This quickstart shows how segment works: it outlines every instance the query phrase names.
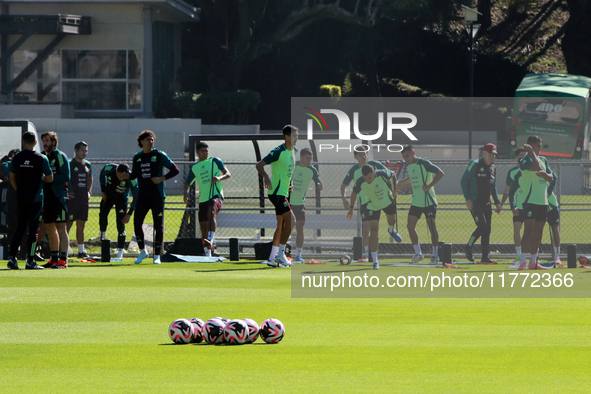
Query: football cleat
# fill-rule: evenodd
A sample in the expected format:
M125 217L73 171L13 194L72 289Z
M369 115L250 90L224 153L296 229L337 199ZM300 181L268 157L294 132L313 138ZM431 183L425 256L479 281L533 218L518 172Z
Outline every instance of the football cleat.
M7 267L12 270L18 270L20 269L18 265L18 263L15 257L10 256L8 259Z
M548 268L543 266L538 262L533 263L535 264L529 264L529 269L532 270L548 270Z
M147 252L141 251L139 255L135 260L134 263L136 264L140 264L144 259L149 257L149 254Z
M420 255L414 255L411 260L410 263L411 264L417 263L423 261L424 257L422 254Z
M468 261L470 262L474 262L473 251L472 253L472 248L467 245L465 247L465 255Z
M28 260L25 267L26 270L40 270L44 269L44 267L37 265L35 261L33 260Z

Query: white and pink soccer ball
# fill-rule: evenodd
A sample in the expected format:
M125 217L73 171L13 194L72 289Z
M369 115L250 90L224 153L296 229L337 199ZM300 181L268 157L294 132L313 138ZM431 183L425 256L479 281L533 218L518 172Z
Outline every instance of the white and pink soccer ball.
M194 328L192 324L188 320L184 319L177 319L171 323L168 330L169 336L174 343L179 344L185 344L190 343L193 338L194 334Z
M224 342L231 344L245 344L249 336L249 328L247 324L243 320L235 319L236 320L231 320L225 325L224 332Z
M224 336L224 332L225 324L221 319L214 318L207 321L203 326L202 330L202 334L203 340L210 344L218 344L222 342Z
M249 330L249 334L247 339L245 343L248 344L255 342L258 339L260 330L258 323L252 319L243 319L243 320L247 325Z
M260 337L267 343L271 344L275 344L281 341L285 334L285 328L282 322L277 319L267 319L261 324L260 329Z
M188 320L192 325L194 329L194 333L193 337L190 342L193 343L199 343L203 341L202 330L204 324L203 320L196 318L192 318Z

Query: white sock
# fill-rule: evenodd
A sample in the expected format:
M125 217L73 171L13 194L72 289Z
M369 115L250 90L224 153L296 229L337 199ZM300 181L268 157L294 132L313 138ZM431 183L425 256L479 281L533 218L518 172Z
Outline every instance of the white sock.
M521 263L525 263L527 260L527 253L521 253Z
M79 253L85 253L85 246L84 244L80 244L79 243L78 248Z
M106 239L106 231L102 232L99 233L99 237L102 241L102 239Z
M371 252L371 256L374 264L377 264L378 262L378 260L377 251L375 252Z
M555 253L557 255L561 254L560 253L560 246L556 247L554 247Z
M391 232L394 230L394 226L392 225L391 224L388 228L388 231Z
M518 256L521 255L521 246L517 247L515 247L516 251L516 252Z
M205 248L205 256L207 257L211 257L211 249L207 248Z
M296 248L296 256L301 256L301 253L303 248Z
M416 255L422 255L421 248L420 249L420 244L415 244L417 245L413 245L414 250Z
M208 239L211 241L213 241L215 234L215 232L213 231L209 231L208 234Z
M286 244L280 244L279 246L278 253L276 253L280 256L284 256L285 254L285 250Z
M433 252L432 256L435 257L439 256L438 255L438 244L437 246L433 246Z
M148 254L147 250L146 249L146 248L143 249L139 252L143 254Z
M118 249L117 257L119 258L123 258L123 249Z
M273 245L272 248L271 253L269 259L269 261L274 261L277 256L279 249L279 247Z
M537 261L537 256L539 255L535 254L531 254L530 257L530 264L535 264Z

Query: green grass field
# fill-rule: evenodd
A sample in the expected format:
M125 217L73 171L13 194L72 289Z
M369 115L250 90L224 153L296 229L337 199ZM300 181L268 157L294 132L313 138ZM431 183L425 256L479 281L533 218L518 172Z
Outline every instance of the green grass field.
M591 352L589 299L537 299L417 298L313 299L291 298L289 269L273 269L246 261L211 264L167 263L157 267L147 261L139 267L126 258L123 263L101 264L72 264L68 270L12 271L0 268L0 393L42 392L47 393L124 393L245 392L493 392L588 393L591 389L588 368ZM232 318L252 318L259 323L270 317L278 318L286 325L286 337L277 345L256 344L243 346L173 345L167 335L167 327L174 319L197 317L205 320L217 316ZM591 286L591 273L581 270L571 271L587 286ZM396 274L425 270L382 267ZM498 265L493 270L504 270L507 265Z

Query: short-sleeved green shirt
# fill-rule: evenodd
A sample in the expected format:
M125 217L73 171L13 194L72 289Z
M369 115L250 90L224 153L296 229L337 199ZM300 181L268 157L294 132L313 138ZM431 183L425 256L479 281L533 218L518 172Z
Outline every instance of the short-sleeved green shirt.
M352 181L354 186L358 180L358 179L362 177L362 167L357 163L350 168L345 177L342 183L345 185L349 185ZM383 170L387 168L380 162L373 160L368 160L367 164L372 166L376 170ZM358 195L359 204L363 205L367 203L367 198L364 191L362 189Z
M548 205L548 196L547 191L548 187L548 183L544 178L537 175L535 171L528 170L534 160L528 155L525 155L520 161L520 167L522 175L520 179L520 186L523 190L524 197L523 204ZM542 170L549 173L549 166L545 157L539 155L539 160Z
M429 160L418 158L415 164L407 164L407 169L411 182L413 191L413 195L411 203L412 206L421 207L426 207L434 205L437 205L437 202L434 188L431 188L427 194L423 191L422 187L432 182L433 178L433 174L437 174L440 170L440 168L432 164Z
M392 172L387 169L375 171L375 179L370 183L372 184L366 182L363 177L358 179L353 189L353 192L359 194L359 192L364 191L368 200L367 208L372 211L379 211L389 206L394 201L392 191L390 187L389 179L392 178Z
M278 195L287 197L289 194L289 188L296 160L295 160L297 149L295 146L290 151L286 147L284 143L271 151L263 160L267 164L271 164L272 174L271 180L272 184L272 188L268 192L269 195Z
M303 167L299 165L299 162L297 162L293 172L292 181L293 185L293 189L290 195L290 205L305 205L305 199L308 188L310 181L314 180L315 184L322 182L319 177L317 169L313 166Z
M221 182L211 183L212 177L218 177L225 168L224 164L218 157L209 157L205 160L196 162L192 167L184 183L191 184L196 180L199 187L199 202L201 203L206 202L216 197L223 199L223 190Z

